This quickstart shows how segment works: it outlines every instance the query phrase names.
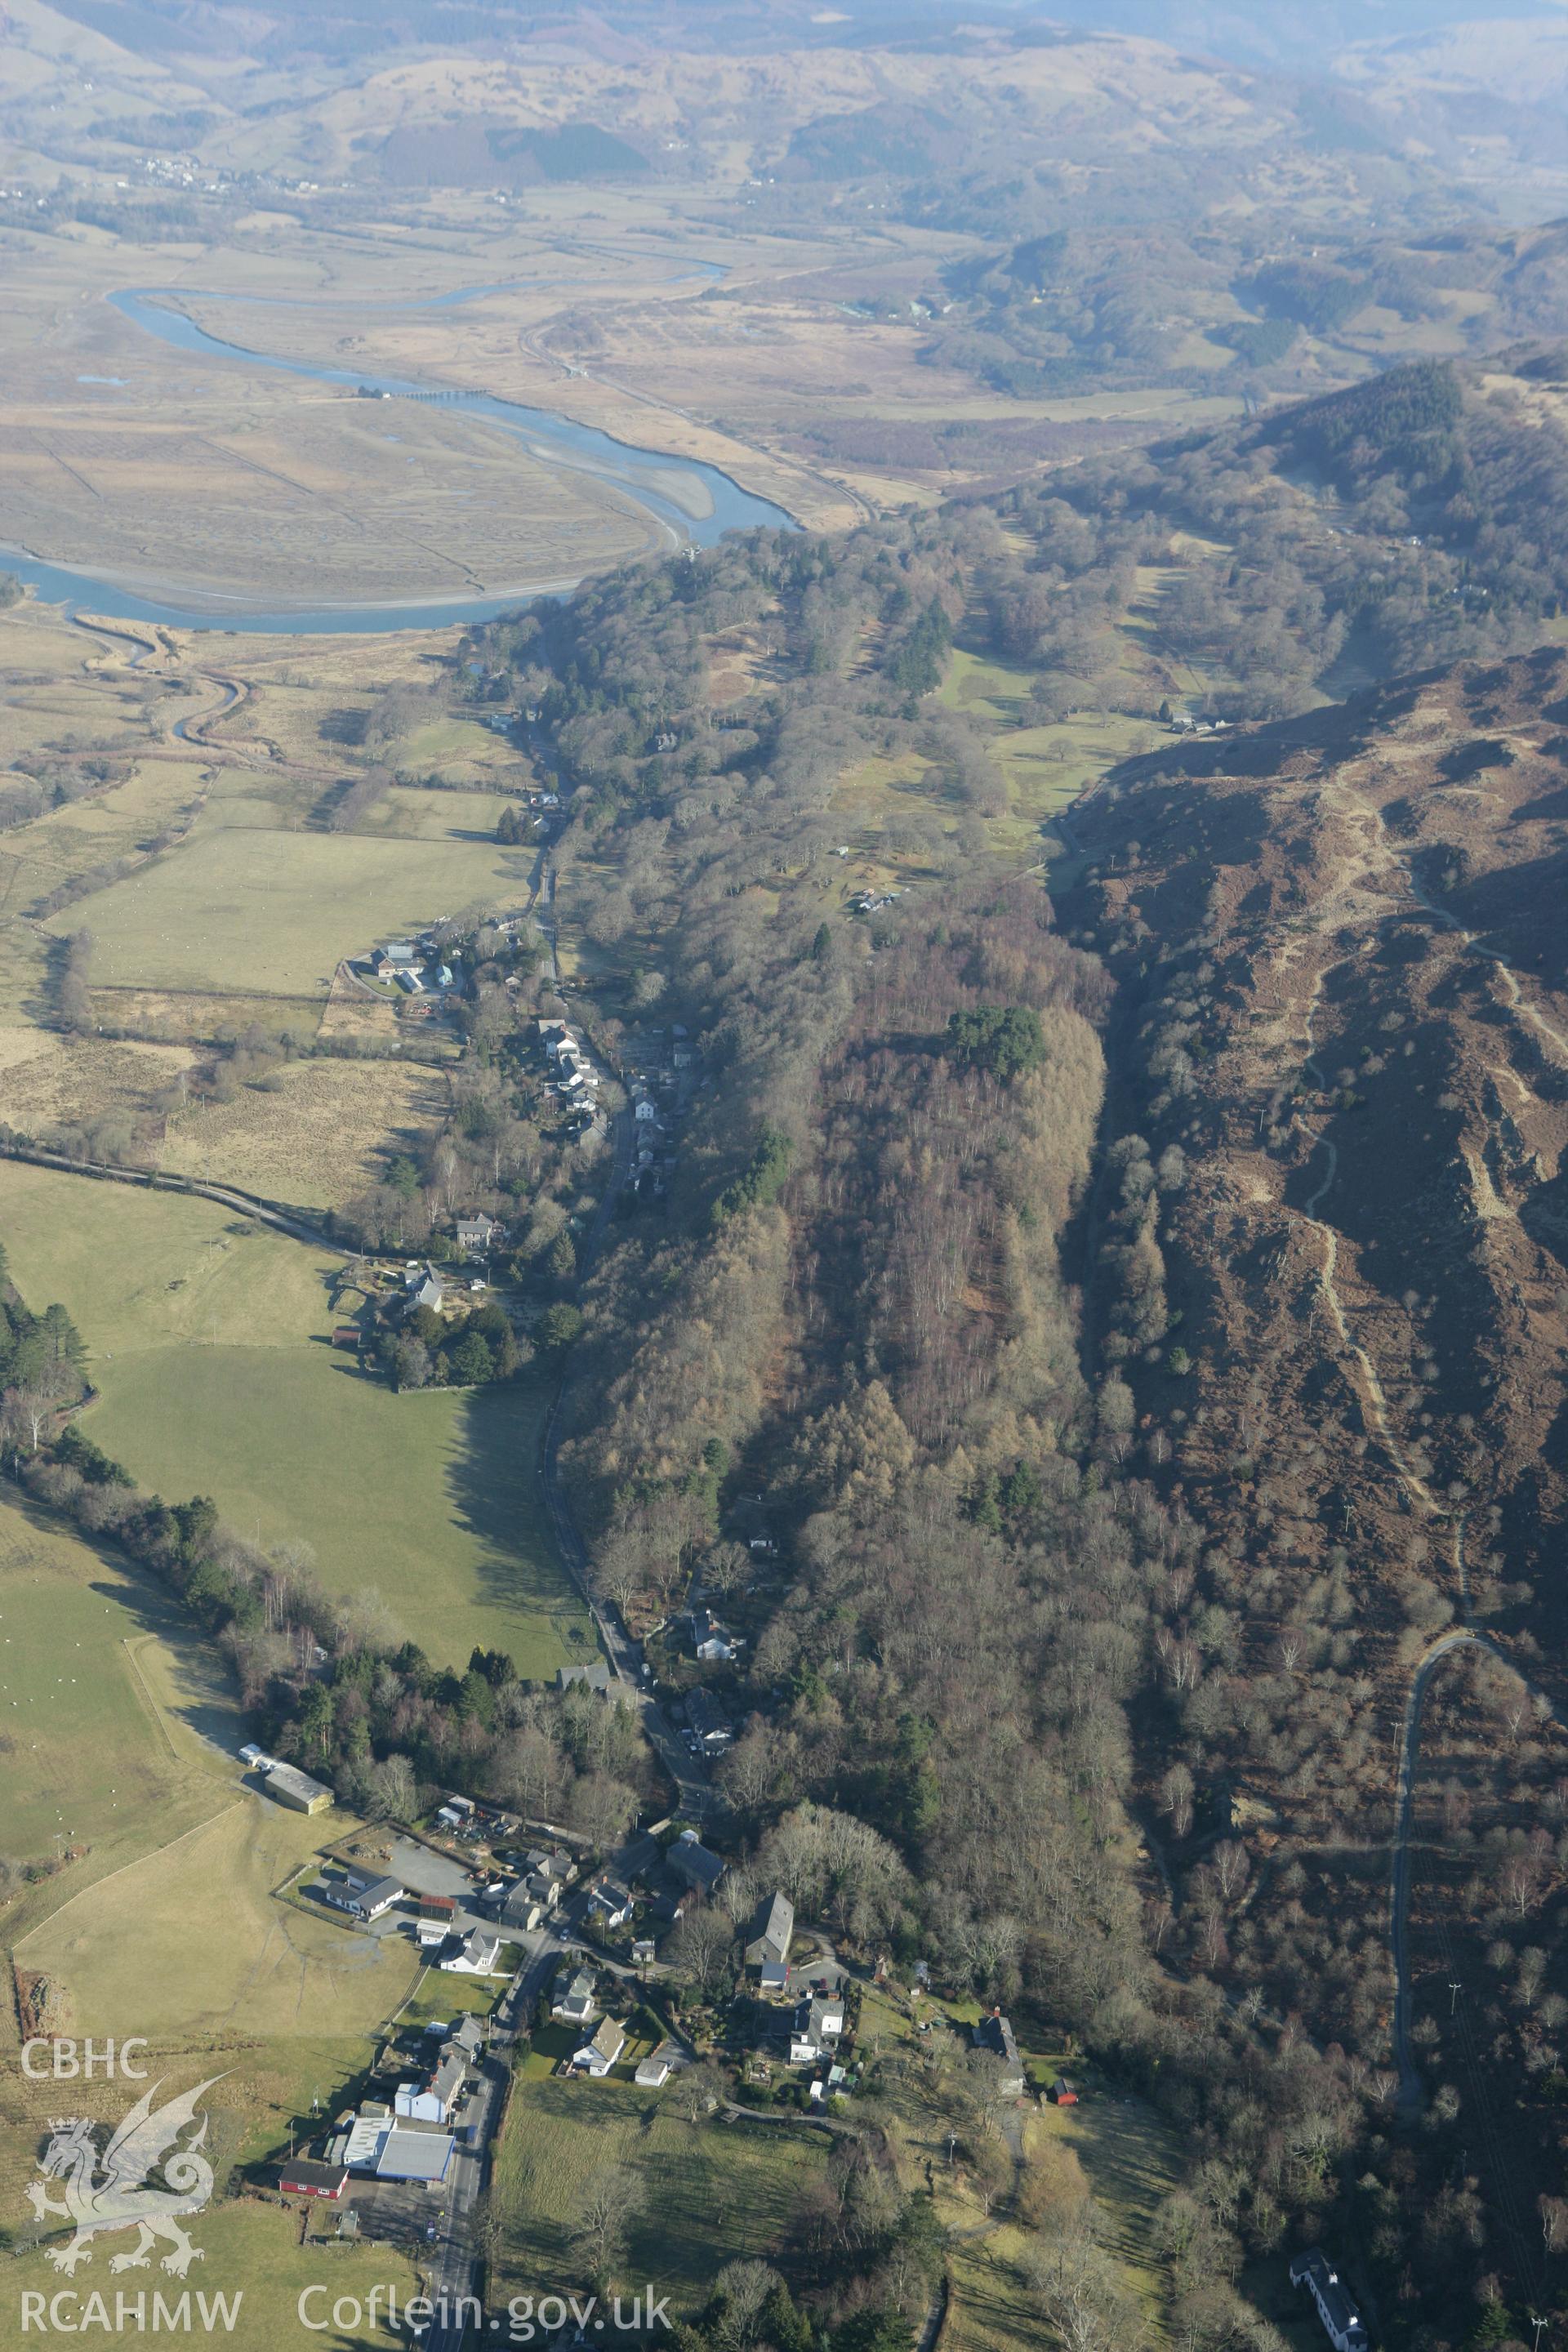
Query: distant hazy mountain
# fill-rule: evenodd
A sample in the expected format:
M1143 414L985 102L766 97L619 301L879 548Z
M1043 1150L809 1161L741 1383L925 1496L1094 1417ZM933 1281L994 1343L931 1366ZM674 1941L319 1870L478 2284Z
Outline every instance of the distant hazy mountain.
M1196 49L1251 67L1270 66L1296 70L1321 70L1342 48L1420 38L1458 25L1479 26L1527 19L1568 20L1560 0L1052 0L1047 8L1016 5L1011 13L1050 19L1079 28L1145 36L1184 49ZM841 1L857 17L886 16L878 0L858 8L855 0Z
M633 43L649 35L742 51L765 47L929 44L947 28L1026 22L1146 37L1254 68L1321 71L1345 49L1422 40L1457 27L1476 29L1542 19L1568 24L1564 0L619 0L614 20ZM132 52L195 56L243 52L280 61L303 39L312 55L348 56L404 44L455 48L548 35L580 14L573 0L404 0L394 9L383 0L53 0L55 13L110 37Z

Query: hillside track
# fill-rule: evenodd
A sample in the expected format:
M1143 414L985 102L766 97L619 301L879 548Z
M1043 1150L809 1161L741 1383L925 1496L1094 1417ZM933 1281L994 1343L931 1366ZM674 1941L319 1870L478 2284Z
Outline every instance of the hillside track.
M1354 1337L1349 1310L1337 1283L1340 1231L1321 1213L1340 1179L1338 1147L1298 1117L1293 1124L1325 1157L1324 1171L1297 1214L1322 1243L1319 1285L1336 1333L1355 1366L1363 1416L1389 1460L1403 1493L1420 1519L1452 1525L1452 1559L1463 1622L1437 1637L1416 1662L1406 1688L1397 1769L1390 1864L1389 1938L1394 1987L1393 2042L1401 2109L1408 2117L1419 2112L1425 2097L1412 2042L1413 1982L1409 1919L1415 1809L1425 1703L1438 1666L1463 1649L1480 1650L1524 1684L1545 1722L1564 1732L1568 1727L1500 1642L1468 1623L1470 1600L1464 1514L1451 1514L1415 1469L1392 1427L1387 1398L1374 1361ZM1462 951L1475 951L1495 966L1504 985L1509 1009L1568 1058L1568 1038L1528 1002L1507 959L1431 899L1405 857L1391 844L1381 811L1361 800L1342 782L1336 789L1341 800L1352 800L1373 826L1361 871L1344 878L1352 887L1379 869L1403 887L1382 921L1406 920L1417 909L1454 937ZM1494 2119L1485 2103L1485 2059L1468 2044L1472 2028L1466 2016L1459 2033L1468 2052L1478 2130L1487 2147L1489 2189L1512 2240L1522 2275L1533 2276L1540 2268L1528 2230L1524 2230ZM1360 948L1318 968L1301 1017L1305 1067L1322 1089L1324 1076L1315 1060L1316 1022L1324 982L1331 971L1359 960ZM1448 1925L1440 1917L1435 1922L1439 1942L1452 1962ZM1321 929L1343 911L1331 905L1321 911Z
M405 1253L350 1246L314 1222L303 1211L247 1192L164 1171L120 1166L71 1158L16 1139L0 1143L0 1156L81 1178L203 1198L236 1211L296 1240L351 1256L391 1264L405 1263Z

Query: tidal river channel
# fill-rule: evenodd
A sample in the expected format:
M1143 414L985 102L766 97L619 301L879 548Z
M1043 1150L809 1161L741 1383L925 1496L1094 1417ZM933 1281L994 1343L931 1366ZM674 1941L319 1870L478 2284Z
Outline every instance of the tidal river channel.
M182 289L135 289L110 295L111 305L137 328L180 351L395 400L442 400L513 436L534 461L595 477L661 523L672 544L712 545L726 530L791 526L787 511L749 493L717 467L622 442L595 428L483 393L450 392L409 380L338 369L251 350L212 335L171 304ZM384 600L354 606L276 611L213 596L199 609L184 609L84 571L67 569L18 551L0 550L0 565L31 585L41 599L117 617L188 628L271 635L355 634L442 626L494 617L529 600L526 586L497 596L416 603ZM387 309L443 308L500 289L467 289L418 302L386 304Z

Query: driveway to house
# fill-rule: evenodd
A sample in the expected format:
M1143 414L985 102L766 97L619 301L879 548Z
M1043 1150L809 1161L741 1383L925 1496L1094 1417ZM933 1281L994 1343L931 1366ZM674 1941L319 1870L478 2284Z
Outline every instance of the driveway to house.
M841 1993L853 1978L853 1971L839 1958L832 1943L818 1930L808 1928L800 1930L801 1935L811 1939L816 1948L811 1959L790 1962L791 1982L796 1982L802 1991L814 1987L819 1979L825 1980L829 1990Z

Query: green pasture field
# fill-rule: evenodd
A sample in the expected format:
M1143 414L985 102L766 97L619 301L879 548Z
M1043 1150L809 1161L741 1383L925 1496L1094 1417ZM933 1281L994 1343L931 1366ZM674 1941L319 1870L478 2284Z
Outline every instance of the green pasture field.
M97 942L91 975L99 985L205 989L280 995L324 993L339 959L365 950L377 940L479 902L523 901L534 859L528 849L447 840L415 843L304 832L276 833L231 825L204 833L110 887L78 902L50 921L57 935L89 929Z
M703 2303L718 2271L730 2261L776 2255L805 2195L825 2167L828 2142L818 2134L782 2126L693 2125L676 2113L668 2095L611 2081L521 2078L515 2084L494 2173L493 2198L505 2233L498 2267L506 2295L581 2277L583 2263L571 2240L588 2181L607 2166L624 2165L636 2173L644 2206L629 2231L624 2274L670 2293L678 2306L692 2311Z
M1018 814L1043 814L1082 790L1082 781L1156 739L1152 722L1113 709L1080 711L1055 725L1026 727L1023 722L1034 675L1026 669L956 648L938 698L950 708L992 717L1002 730L991 743L992 752L1014 788ZM1130 646L1127 658L1136 664L1142 659L1138 647Z
M1130 662L1145 661L1176 696L1194 703L1207 694L1234 687L1237 681L1220 664L1197 664L1171 653L1163 641L1162 624L1163 606L1194 562L1227 552L1222 542L1181 530L1172 535L1173 562L1139 566L1135 572L1133 599L1121 628Z
M496 825L510 799L495 792L481 790L426 790L395 785L367 812L357 831L363 835L419 842L449 841L492 845Z
M392 752L392 763L401 772L414 774L455 770L472 774L476 782L483 783L488 771L518 766L518 751L506 739L483 725L479 719L454 713L416 727L397 740Z
M535 1463L545 1396L533 1387L397 1395L317 1338L284 1349L195 1342L141 1353L117 1365L102 1402L86 1419L87 1431L148 1485L164 1493L210 1492L237 1530L266 1544L293 1534L312 1544L322 1580L333 1590L377 1589L401 1628L439 1663L465 1664L474 1645L507 1650L524 1676L548 1677L573 1654L564 1628L582 1620L543 1528Z
M446 1106L442 1078L424 1065L313 1058L293 1060L271 1074L266 1087L245 1086L227 1102L193 1093L183 1109L168 1118L159 1155L161 1166L297 1204L320 1208L338 1206L380 1177L384 1152L393 1150L422 1150Z
M5 852L19 866L5 910L12 916L68 878L111 859L134 856L164 828L180 823L202 795L200 772L192 762L141 759L126 782L44 814L6 836Z
M1040 853L1039 827L1070 803L1112 765L1163 740L1152 721L1110 708L1079 711L1055 724L1030 728L1022 723L1034 677L1029 670L961 648L955 649L938 698L950 708L991 719L999 728L988 747L1008 787L1009 811L993 825L999 845L1037 856ZM1131 639L1123 657L1123 668L1141 668L1145 656L1139 642Z
M505 1987L504 1978L481 1978L445 1972L429 1966L396 2020L399 2026L424 2027L435 2022L451 2022L468 2013L488 2018ZM515 1963L515 1947L510 1955Z
M190 843L197 843L212 833L228 830L275 832L294 832L300 830L320 793L319 788L282 773L270 774L248 766L220 767L213 772L201 809L191 829Z
M364 2308L373 2286L395 2284L399 2306L420 2290L412 2263L389 2244L345 2243L335 2239L335 2208L310 2217L307 2242L300 2244L299 2213L256 2201L216 2201L188 2228L203 2256L183 2282L167 2277L155 2266L110 2280L106 2261L136 2242L129 2233L100 2241L96 2261L68 2283L50 2267L41 2251L26 2255L9 2271L3 2311L19 2320L24 2289L52 2295L62 2290L79 2295L79 2314L95 2287L104 2295L111 2327L117 2293L143 2295L151 2328L154 2293L162 2293L166 2306L191 2293L191 2341L221 2343L237 2352L281 2352L281 2347L327 2347L331 2352L354 2352L408 2340L383 2326L331 2325L332 2305L353 2297ZM198 2294L240 2297L232 2333L215 2314L210 2336L201 2326ZM301 2291L319 2283L328 2290L306 2303L306 2316L329 2323L323 2334L302 2324L298 2310Z
M1022 667L960 647L953 648L936 699L950 709L968 709L978 704L989 706L992 714L1005 724L1016 726L1033 685L1033 674Z
M5 1934L16 1968L50 1984L49 2024L66 2034L146 2034L153 2072L188 2082L214 2074L212 2147L219 2167L267 2154L368 2067L381 2022L412 1982L417 1963L405 1941L372 1939L289 1911L272 1896L330 1832L324 1822L285 1811L247 1787L236 1751L247 1732L223 1665L155 1581L21 1505L0 1502L0 1738L5 1740L0 1848L11 1860L49 1859L58 1835L79 1849L77 1860L16 1896L5 1911ZM12 2060L16 2017L7 2001L0 2026L0 2200L18 2219L44 2115L60 2107L58 2085L26 2084ZM209 2251L204 2281L230 2283L216 2263L227 2234L197 2235ZM124 2109L122 2086L96 2083L91 2093L106 2115ZM232 2339L261 2346L289 2338L267 2333L258 2315L256 2332ZM32 2284L33 2257L13 2276Z
M1154 746L1159 737L1150 722L1112 711L1102 716L1080 714L1054 726L1021 730L997 740L992 751L1010 786L1011 817L1038 824L1065 808L1111 765Z
M99 1550L20 1498L0 1505L0 1743L5 1795L0 1849L11 1861L45 1860L72 1845L85 1854L25 1899L27 1913L49 1907L136 1850L184 1829L224 1801L221 1785L198 1752L191 1724L220 1720L226 1694L216 1665L178 1623L171 1602L110 1549ZM163 1686L178 1712L171 1726L153 1694Z
M588 1629L545 1529L535 1468L544 1392L539 1384L398 1395L329 1344L338 1256L290 1242L206 1202L142 1192L13 1164L0 1166L0 1230L17 1286L30 1302L64 1301L84 1336L100 1399L84 1414L83 1427L146 1488L172 1498L209 1493L240 1534L264 1544L295 1537L314 1547L320 1577L334 1591L376 1587L404 1631L442 1663L465 1664L475 1643L510 1651L522 1675L544 1678L588 1643Z
M986 821L986 836L995 856L1011 863L1033 866L1052 850L1041 829L1111 765L1159 740L1150 722L1113 710L1079 712L1058 723L1034 728L1021 724L1034 680L1032 672L959 647L952 655L938 698L950 709L973 714L994 728L986 746L1007 787L1006 809ZM932 770L913 751L868 758L846 772L836 789L834 812L856 854L843 867L846 892L870 887L919 885L932 872L930 862L895 838L900 823L952 834L964 814L956 801L928 784Z
M418 1961L406 1937L364 1935L277 1898L337 1818L292 1813L242 1781L237 1766L224 1809L65 1899L13 1946L16 1967L45 1978L54 1990L53 2022L73 2036L145 2035L159 2075L218 2079L210 2098L213 2156L219 2168L267 2159L292 2135L304 2139L366 2082L385 2019L396 2011L417 1974ZM16 2138L0 2102L0 2174L16 2169Z
M1104 2246L1121 2266L1125 2291L1141 2309L1153 2342L1164 2342L1169 2283L1157 2253L1157 2207L1180 2185L1182 2150L1175 2134L1143 2103L1106 2087L1093 2089L1079 2107L1065 2110L1047 2105L1024 2115L1021 2126L1024 2152L1068 2206L1087 2194L1092 2200ZM952 2293L946 2340L959 2352L1030 2352L1040 2342L1041 2318L1023 2265L1029 2251L1028 2233L1003 2216L981 2232L960 2221L952 2245ZM1048 2069L1052 2078L1062 2062L1052 2060Z
M348 1930L331 1915L279 1902L274 1896L331 1832L335 1815L309 1817L284 1808L244 1780L237 1765L229 1801L219 1813L66 1901L16 1945L18 1964L49 1975L64 1988L68 2032L100 2033L133 2029L178 2046L268 2052L269 2095L250 2104L289 2106L318 2086L323 2097L368 2057L368 2044L412 1985L419 1963L408 1938Z

